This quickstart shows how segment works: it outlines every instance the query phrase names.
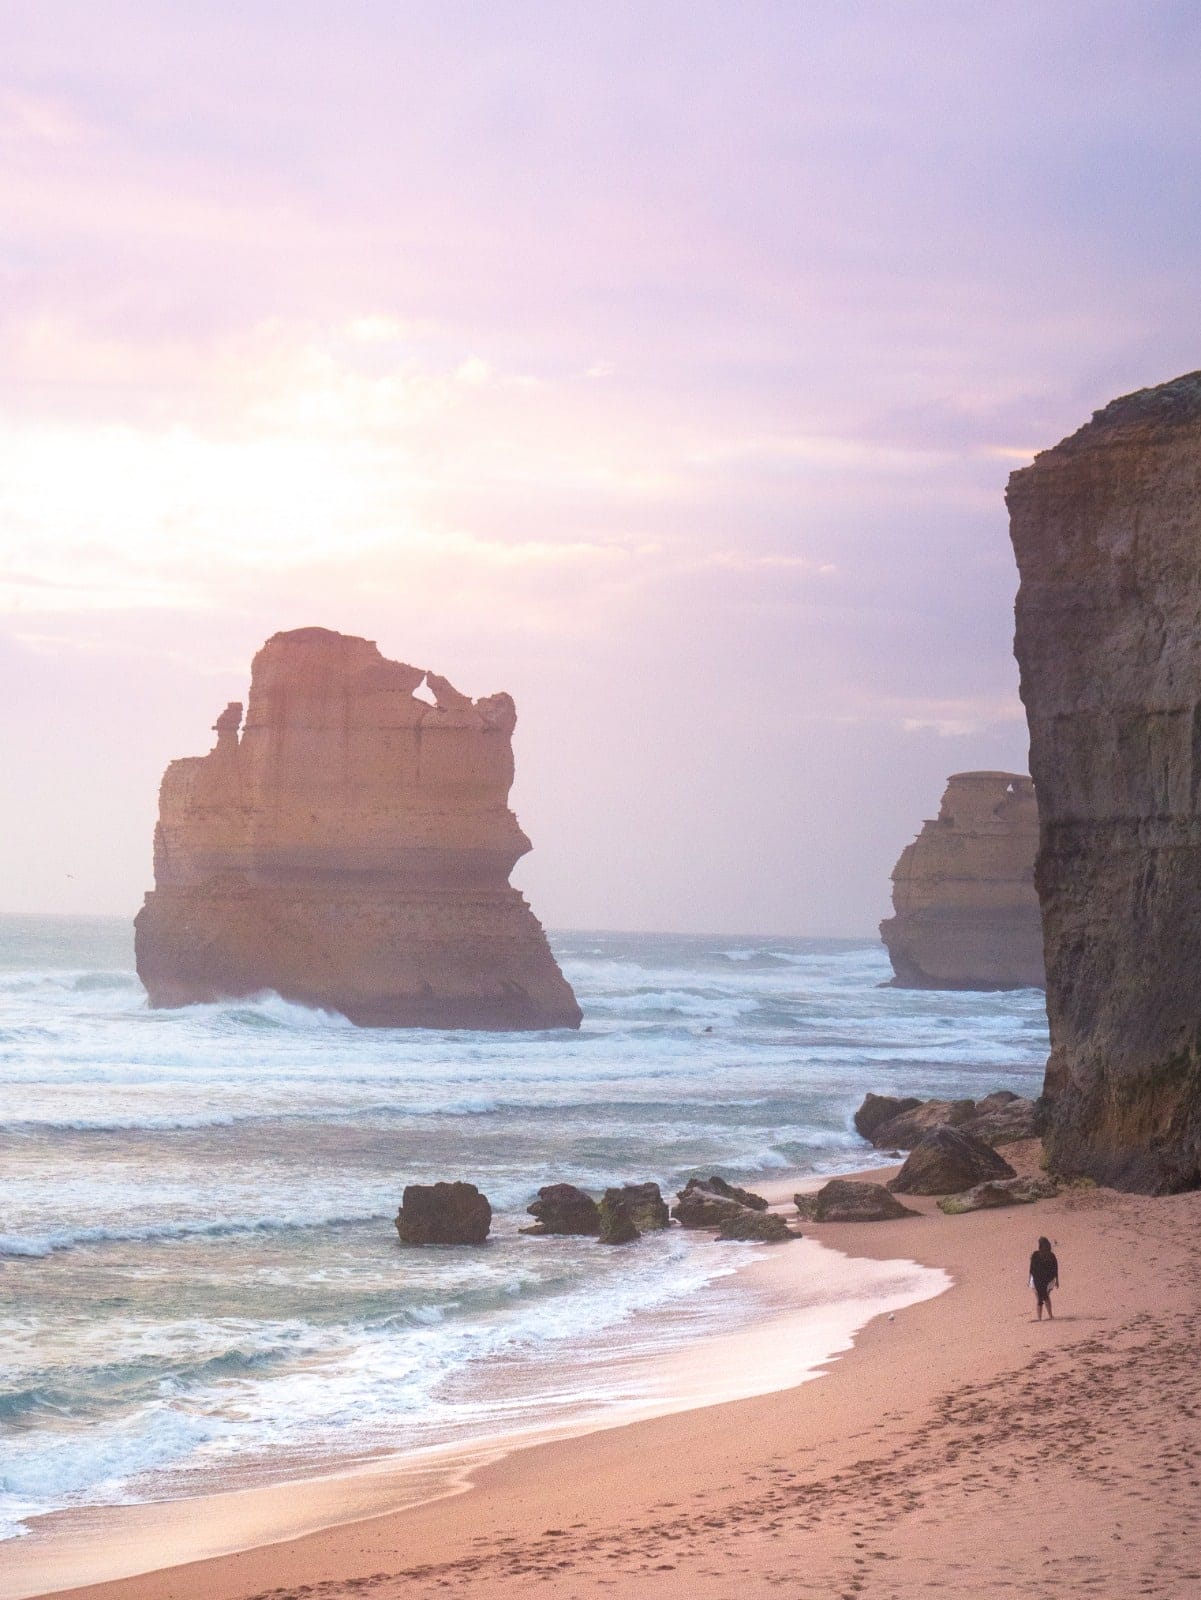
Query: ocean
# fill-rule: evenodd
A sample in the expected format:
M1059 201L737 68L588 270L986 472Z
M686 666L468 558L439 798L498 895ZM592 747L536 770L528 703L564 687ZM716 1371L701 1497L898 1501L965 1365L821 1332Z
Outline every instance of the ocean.
M174 1498L564 1421L618 1417L630 1399L631 1357L748 1326L771 1311L743 1270L769 1247L721 1244L676 1228L624 1249L518 1234L539 1185L658 1180L669 1199L690 1175L717 1173L741 1183L851 1170L873 1159L850 1120L865 1091L977 1097L999 1087L1037 1094L1048 1045L1042 993L936 993L888 989L888 958L875 941L561 932L551 942L585 1012L580 1033L512 1034L367 1030L266 994L252 1001L151 1012L133 970L131 926L124 919L0 916L0 1537L19 1537L37 1515L67 1508ZM478 1184L496 1211L492 1243L479 1250L402 1249L392 1223L405 1184L461 1177ZM865 1311L925 1295L915 1268L881 1265L862 1287ZM845 1274L824 1274L816 1246L807 1298L816 1306L846 1291Z

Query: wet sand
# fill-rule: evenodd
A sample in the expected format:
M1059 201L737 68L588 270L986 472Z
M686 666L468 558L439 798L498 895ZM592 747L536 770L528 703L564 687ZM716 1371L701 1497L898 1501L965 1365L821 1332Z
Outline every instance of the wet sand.
M806 1226L806 1234L858 1258L915 1260L951 1273L951 1291L871 1322L820 1379L760 1397L701 1407L522 1449L471 1466L454 1495L377 1516L378 1502L357 1510L352 1479L332 1480L331 1504L358 1518L296 1538L74 1591L101 1600L224 1600L418 1596L689 1597L778 1595L899 1600L933 1589L956 1597L1096 1595L1106 1600L1201 1593L1201 1338L1201 1194L1152 1199L1081 1189L1035 1205L948 1219L923 1199L918 1217L885 1224ZM1063 1269L1054 1322L1035 1322L1025 1263L1039 1232L1053 1238ZM227 1548L242 1541L237 1509L223 1497L189 1503L185 1515L209 1519ZM169 1523L149 1517L139 1562L165 1567L174 1550ZM760 1342L712 1353L717 1362L765 1361ZM1038 1148L1024 1145L1004 1153L1031 1170Z

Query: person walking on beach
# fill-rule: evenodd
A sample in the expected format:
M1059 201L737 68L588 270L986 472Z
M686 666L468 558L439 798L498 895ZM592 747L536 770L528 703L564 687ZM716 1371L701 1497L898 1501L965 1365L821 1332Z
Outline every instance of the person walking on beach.
M1037 1250L1030 1257L1029 1280L1036 1296L1037 1320L1042 1320L1044 1305L1049 1318L1053 1318L1050 1295L1052 1287L1059 1288L1058 1263L1050 1242L1046 1237L1039 1237Z

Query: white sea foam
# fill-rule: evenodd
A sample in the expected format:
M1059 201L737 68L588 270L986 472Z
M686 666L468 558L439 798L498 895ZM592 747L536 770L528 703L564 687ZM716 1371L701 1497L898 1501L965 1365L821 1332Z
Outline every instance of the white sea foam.
M563 1180L590 1188L653 1177L669 1193L696 1172L753 1182L756 1174L847 1169L864 1159L850 1116L865 1090L957 1095L1037 1087L1047 1043L1040 996L913 993L877 987L888 968L878 947L841 942L578 935L556 941L586 1014L580 1033L498 1035L362 1029L271 995L225 1004L151 1012L130 967L127 931L116 924L0 918L0 1335L7 1361L0 1387L0 1509L14 1532L28 1514L60 1505L173 1493L274 1460L331 1459L394 1443L464 1435L578 1406L616 1403L611 1354L756 1314L726 1275L749 1252L708 1246L677 1231L613 1253L587 1240L523 1239L516 1230L538 1185ZM391 1221L405 1183L459 1177L479 1183L497 1211L493 1243L481 1251L400 1251Z
M184 1492L183 1482L162 1476L169 1467L195 1480L276 1451L295 1459L336 1449L348 1454L418 1443L495 1425L505 1409L529 1417L545 1406L551 1389L560 1403L601 1386L605 1339L639 1314L690 1295L735 1268L731 1258L706 1260L691 1239L676 1236L655 1241L638 1260L602 1274L600 1283L578 1274L566 1293L546 1297L540 1273L509 1270L493 1287L490 1316L455 1317L455 1301L411 1307L380 1325L330 1327L214 1324L204 1327L166 1323L129 1341L128 1362L160 1360L150 1375L142 1403L115 1416L98 1415L87 1424L28 1431L9 1443L1 1481L0 1510L15 1522L56 1505L135 1500L153 1488ZM560 1369L545 1362L547 1347L575 1340L590 1346L595 1370L589 1379L581 1368L574 1391L564 1391ZM478 1376L492 1360L520 1363L524 1355L531 1362L526 1387L492 1395ZM231 1333L236 1333L241 1370L212 1372L228 1363ZM475 1380L456 1396L441 1392L456 1375ZM79 1357L100 1352L98 1339L78 1343ZM287 1358L255 1369L254 1354Z
M291 1231L319 1227L336 1227L373 1220L387 1220L388 1213L368 1210L345 1216L323 1216L316 1218L292 1219L276 1217L238 1218L216 1221L159 1222L125 1229L109 1226L56 1229L42 1235L25 1236L0 1233L0 1256L25 1257L44 1257L76 1247L109 1243L147 1243L188 1238L217 1238L228 1235Z

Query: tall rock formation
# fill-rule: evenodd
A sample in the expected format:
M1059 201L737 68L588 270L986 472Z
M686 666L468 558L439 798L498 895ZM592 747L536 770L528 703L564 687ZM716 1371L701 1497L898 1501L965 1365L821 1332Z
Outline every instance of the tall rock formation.
M1128 1189L1167 1193L1201 1182L1201 372L1114 401L1076 433L1011 477L1008 492L1012 538L1020 573L1015 644L1031 737L1031 768L1039 795L1042 832L1036 879L1044 911L1051 1049L1046 1075L1049 1155L1055 1168Z
M898 988L999 989L1044 985L1041 918L1033 879L1038 837L1038 810L1032 781L1024 775L984 770L950 776L937 819L925 821L917 839L903 850L892 875L894 916L880 923L880 934L888 949Z
M514 703L505 693L473 702L438 675L383 658L374 643L317 627L273 635L255 657L245 724L240 703L229 705L215 723L216 745L207 756L172 761L162 782L154 851L155 885L136 920L137 967L155 1007L274 991L291 999L336 1010L366 1025L517 1029L579 1026L581 1012L527 903L507 880L514 864L531 846L506 803L513 776ZM412 693L425 682L435 704Z

